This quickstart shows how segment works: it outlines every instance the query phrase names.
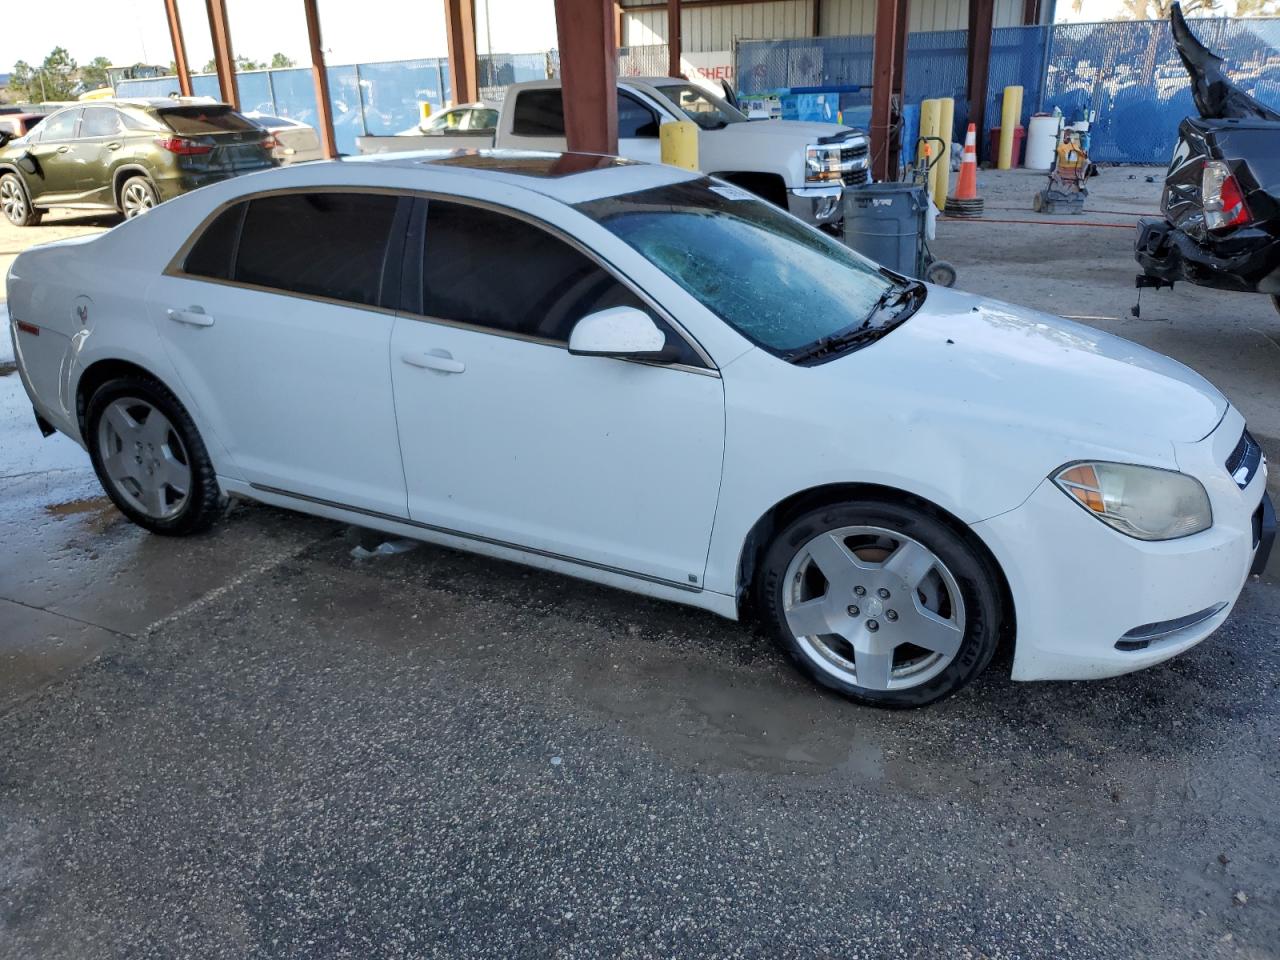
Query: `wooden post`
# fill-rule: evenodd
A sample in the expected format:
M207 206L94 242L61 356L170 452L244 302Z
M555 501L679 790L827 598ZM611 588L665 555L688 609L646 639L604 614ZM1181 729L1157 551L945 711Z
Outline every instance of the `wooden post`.
M893 148L895 119L893 109L895 77L897 73L897 58L905 47L905 32L899 28L906 20L900 15L899 6L905 7L907 0L877 0L873 60L872 109L870 126L873 178L878 181L892 180L897 177L898 160Z
M623 8L618 0L614 0L615 34L615 46L620 49L624 44L624 20L623 22L624 13Z
M681 54L682 50L681 25L681 0L667 0L667 34L668 56L668 76L677 77L681 75Z
M316 0L303 0L309 41L314 86L317 103L317 127L325 157L332 160L338 156L333 125L330 95L322 43L320 23Z
M238 110L240 106L235 74L235 64L227 15L225 0L206 0L206 5L214 54L215 66L222 100Z
M177 6L177 0L165 0L168 23L174 57L174 61L179 83L180 94L185 97L192 97L192 87L189 67L179 13Z
M475 9L474 0L443 0L445 14L452 96L455 105L479 100L478 71L475 38Z
M969 7L967 64L968 78L967 94L968 104L968 121L975 125L978 144L977 152L980 157L987 137L985 116L994 13L994 0L971 0Z
M617 71L612 0L555 0L561 71L563 104L567 143L570 151L617 154Z

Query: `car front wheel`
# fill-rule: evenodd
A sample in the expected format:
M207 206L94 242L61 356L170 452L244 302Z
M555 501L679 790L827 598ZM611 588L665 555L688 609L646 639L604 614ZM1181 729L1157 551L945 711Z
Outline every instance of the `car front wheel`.
M136 176L126 180L121 189L120 200L120 209L126 219L132 219L145 213L156 206L160 202L154 185L146 177Z
M997 646L1002 612L1001 592L993 565L947 522L928 510L896 502L862 501L820 507L787 524L767 550L757 584L757 601L781 646L804 671L818 682L858 702L883 707L915 707L931 703L960 689L987 666Z
M177 398L159 382L140 375L111 380L95 390L87 405L85 434L93 466L107 494L119 509L135 523L157 534L184 535L206 529L219 517L224 503L207 450L190 416Z
M43 214L32 205L22 182L14 173L5 173L0 179L0 208L9 222L20 227L38 225Z

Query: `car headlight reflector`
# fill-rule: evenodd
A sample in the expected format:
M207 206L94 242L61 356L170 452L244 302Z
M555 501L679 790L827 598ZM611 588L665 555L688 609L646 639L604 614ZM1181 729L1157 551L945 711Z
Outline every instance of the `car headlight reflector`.
M828 145L809 145L806 150L805 173L807 182L841 182L843 175L841 168L841 148L838 143Z
M1212 526L1212 512L1207 493L1201 483L1193 477L1175 471L1129 464L1105 462L1085 462L1066 465L1053 476L1054 483L1065 493L1098 519L1128 536L1147 541L1171 540L1192 535Z

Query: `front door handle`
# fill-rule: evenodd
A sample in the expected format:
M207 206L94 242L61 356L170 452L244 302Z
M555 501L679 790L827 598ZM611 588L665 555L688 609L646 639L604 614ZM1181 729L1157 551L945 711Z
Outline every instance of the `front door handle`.
M402 362L415 367L434 370L439 372L457 374L465 371L465 363L454 359L447 350L433 350L422 353L409 352L402 354Z
M211 326L214 322L213 316L206 314L202 307L193 307L187 310L168 309L166 312L169 319L176 322L194 326Z
M121 148L122 144L121 142L111 142L106 145L106 148L113 151Z
M66 145L62 145L56 149L56 153L63 154L69 151L70 147Z

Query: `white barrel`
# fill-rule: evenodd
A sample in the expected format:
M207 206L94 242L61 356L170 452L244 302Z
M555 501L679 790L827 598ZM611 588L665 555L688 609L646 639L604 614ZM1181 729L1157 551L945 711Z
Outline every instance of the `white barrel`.
M1025 154L1024 165L1027 169L1047 171L1051 168L1054 158L1057 145L1059 118L1052 115L1035 115L1030 118Z

